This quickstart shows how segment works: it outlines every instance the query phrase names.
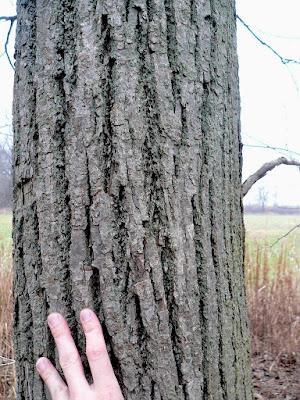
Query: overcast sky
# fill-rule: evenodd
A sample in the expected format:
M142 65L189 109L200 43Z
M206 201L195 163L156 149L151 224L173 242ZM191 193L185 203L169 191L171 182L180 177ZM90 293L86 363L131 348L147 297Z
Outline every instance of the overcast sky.
M240 75L242 136L244 145L244 179L253 172L265 162L287 153L279 153L274 151L245 146L248 145L269 145L291 150L300 154L300 65L283 65L270 50L263 46L238 22L238 44ZM299 22L300 8L300 0L275 1L271 0L237 0L237 11L240 17L265 41L284 57L300 60L300 26ZM246 203L255 202L257 198L257 189L263 185L269 193L269 203L300 205L300 171L295 167L280 166L252 188L245 199ZM13 72L5 56L1 56L0 61L0 127L11 124L11 110L13 83ZM14 0L0 0L0 15L11 15L15 14ZM0 35L3 49L9 22L0 22ZM10 54L13 59L13 33L10 46ZM8 128L0 128L0 132L8 134Z

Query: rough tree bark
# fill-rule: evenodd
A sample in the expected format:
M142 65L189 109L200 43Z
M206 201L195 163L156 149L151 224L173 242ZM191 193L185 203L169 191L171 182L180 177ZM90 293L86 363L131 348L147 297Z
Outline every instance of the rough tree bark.
M100 317L114 366L126 399L135 400L210 399L251 400L248 335L243 270L243 252L244 234L241 200L241 148L239 130L239 101L236 44L235 9L234 0L18 0L14 124L14 321L18 400L42 400L48 398L33 364L39 355L49 356L58 366L57 355L45 321L48 313L55 310L65 314L80 349L84 352L84 342L78 321L78 311L85 306L93 307Z

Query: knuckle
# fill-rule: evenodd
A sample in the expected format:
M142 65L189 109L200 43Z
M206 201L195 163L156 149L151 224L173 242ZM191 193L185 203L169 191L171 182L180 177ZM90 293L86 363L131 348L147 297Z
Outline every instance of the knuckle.
M52 327L51 330L52 334L54 338L57 338L63 335L64 331L64 330L62 325L58 325L60 326Z
M95 332L97 332L99 329L98 324L93 321L90 322L85 324L84 329L86 333Z
M104 400L114 400L112 399L118 400L116 399L120 400L124 398L120 396L119 395L118 391L117 387L118 388L117 384L113 384L109 385L105 385L105 388L103 392L105 393Z
M79 362L79 355L74 352L66 352L59 357L59 361L61 366L63 369L67 369L75 365Z
M53 372L49 367L47 370L42 373L43 380L48 384L51 379L53 376Z
M63 395L67 395L68 393L68 388L66 386L62 385L58 385L54 388L53 393L53 394L55 398L59 398Z
M105 354L105 349L98 346L97 348L87 348L86 353L88 359L93 360L97 360L103 358Z

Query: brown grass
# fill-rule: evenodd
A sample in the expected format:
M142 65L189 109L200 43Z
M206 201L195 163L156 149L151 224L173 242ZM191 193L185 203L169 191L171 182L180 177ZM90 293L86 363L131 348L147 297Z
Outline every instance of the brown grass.
M11 400L15 399L15 381L13 357L12 338L12 300L12 270L11 265L4 266L2 262L3 258L0 253L0 400Z
M299 360L300 348L300 271L299 267L294 260L289 258L289 253L287 248L283 244L278 255L272 254L270 248L260 243L256 245L255 251L250 252L248 247L246 250L246 258L245 262L248 304L252 338L252 350L254 354L258 354L271 353L275 359L280 360L286 359L294 362Z

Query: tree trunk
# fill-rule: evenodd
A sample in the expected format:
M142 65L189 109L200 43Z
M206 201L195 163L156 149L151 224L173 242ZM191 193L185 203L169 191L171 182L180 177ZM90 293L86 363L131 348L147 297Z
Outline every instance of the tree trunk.
M33 365L39 356L45 355L59 366L54 344L46 325L46 316L51 311L60 311L66 316L79 349L84 353L84 338L79 325L79 310L86 306L92 307L99 315L115 370L126 400L194 400L251 400L250 368L243 267L244 233L241 200L241 146L239 132L239 101L234 0L222 0L18 0L18 15L14 112L14 294L15 298L14 321L18 400L41 400L49 398Z

